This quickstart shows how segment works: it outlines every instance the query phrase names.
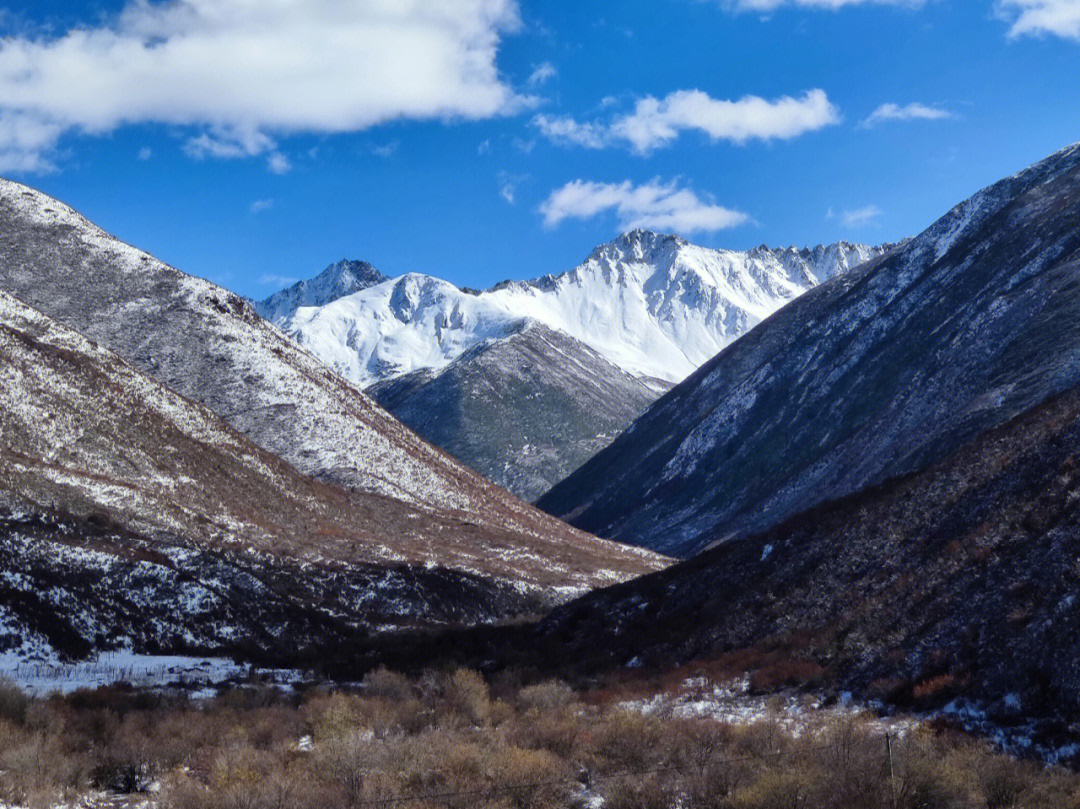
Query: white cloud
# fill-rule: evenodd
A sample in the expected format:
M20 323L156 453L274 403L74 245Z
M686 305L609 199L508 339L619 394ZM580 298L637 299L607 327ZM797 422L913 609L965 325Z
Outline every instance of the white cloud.
M61 126L35 115L14 113L7 111L0 107L0 172L45 172L55 170L55 166L47 156L58 140L62 130Z
M875 5L917 7L923 6L926 0L721 0L721 4L730 10L739 11L770 12L784 6L837 10L848 6L865 5Z
M551 117L544 115L538 115L533 120L534 124L546 138L559 145L573 145L596 149L604 148L610 141L610 133L603 125L595 123L580 123L569 117Z
M273 208L274 204L274 200L269 198L265 199L260 199L253 202L250 207L251 213L259 213ZM263 284L268 282L265 279L269 276L264 276Z
M637 100L633 112L614 118L610 123L590 122L582 123L568 117L536 116L533 122L545 137L558 144L600 148L613 144L625 144L641 155L672 143L685 130L695 130L705 133L712 141L727 140L740 145L752 140L790 139L840 122L840 115L823 90L813 89L796 98L789 96L771 100L749 95L735 101L714 99L700 90L676 91L661 99L650 96Z
M48 154L65 132L104 134L128 124L159 123L202 128L205 133L188 141L187 151L200 156L239 157L273 151L275 137L301 132L332 133L356 131L397 119L481 119L519 110L531 101L515 93L499 75L495 60L502 35L520 26L516 0L352 0L166 0L128 0L125 8L96 27L77 28L51 38L10 37L0 41L0 166L27 170L47 166Z
M528 83L530 87L539 87L557 75L557 71L551 62L546 61L535 67L528 79Z
M292 165L288 157L280 152L272 152L267 159L267 164L270 171L275 174L282 175L286 174L292 170Z
M1080 2L1076 0L999 0L995 8L1000 16L1012 23L1008 35L1012 38L1028 35L1052 35L1070 39L1080 40Z
M624 229L644 228L684 233L709 232L736 226L750 221L750 217L744 213L726 208L701 199L694 191L676 186L676 182L664 183L657 179L636 187L629 180L617 184L575 180L552 192L540 207L546 227L554 227L568 218L587 219L613 211L618 217L620 227Z
M874 110L860 125L865 128L869 128L880 122L887 121L936 120L955 118L954 113L944 109L929 106L915 102L903 106L893 103L883 104Z
M844 225L850 228L866 226L882 215L883 211L875 205L869 205L862 208L851 210L845 210L842 214L841 219Z
M483 140L478 146L477 151L477 155L483 155L489 153L491 149L491 142L490 138Z
M504 171L500 171L497 176L499 186L499 192L503 199L510 204L514 204L516 200L516 191L518 186L529 179L529 174L514 175Z
M153 155L153 150L147 146L143 146L139 151L136 158L140 161L147 161L151 159Z

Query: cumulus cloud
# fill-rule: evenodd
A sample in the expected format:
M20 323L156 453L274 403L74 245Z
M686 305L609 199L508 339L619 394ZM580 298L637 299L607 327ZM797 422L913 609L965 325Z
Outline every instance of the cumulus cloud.
M158 123L196 127L204 131L187 142L187 150L196 156L239 157L274 152L276 137L299 132L334 133L356 131L397 119L480 119L516 111L531 102L504 83L495 61L501 37L520 26L516 0L428 0L424 2L389 0L170 0L163 2L129 0L123 10L96 27L77 28L51 38L9 37L0 41L0 168L34 170L48 167L48 154L65 132L105 134L127 124Z
M747 214L720 206L702 199L692 190L678 187L676 182L663 183L658 179L636 186L629 181L618 183L600 183L578 179L553 191L540 207L546 227L554 227L569 218L587 219L614 211L622 229L644 228L684 233L709 232L734 227L751 221Z
M872 223L884 213L877 205L869 205L864 207L852 210L845 210L841 216L841 220L845 226L853 228L865 226Z
M756 96L746 96L737 100L714 99L700 90L675 91L661 99L650 96L638 100L632 112L618 116L609 122L580 122L568 117L535 116L534 124L546 138L558 144L599 148L622 143L641 155L672 143L683 131L694 130L704 133L713 141L727 140L740 145L752 140L791 139L839 122L839 112L822 89L813 89L796 98L789 96L769 100Z
M997 14L1012 23L1009 32L1010 37L1051 35L1069 39L1080 40L1080 3L1076 0L999 0L996 6Z
M877 108L860 125L866 129L885 121L937 120L955 118L954 113L941 108L928 106L917 102L903 106L893 103L883 104Z

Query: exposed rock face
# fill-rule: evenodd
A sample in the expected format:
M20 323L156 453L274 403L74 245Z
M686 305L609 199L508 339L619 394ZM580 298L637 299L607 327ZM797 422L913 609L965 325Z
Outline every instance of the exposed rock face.
M712 544L766 529L801 511L940 460L975 435L1080 382L1080 203L1080 146L1074 146L975 195L894 252L848 272L802 296L728 348L658 402L612 444L539 501L543 508L597 534L685 556Z
M290 314L300 307L317 307L387 280L385 276L369 263L344 259L328 266L322 273L312 279L302 280L256 304L259 314L269 320L276 321Z

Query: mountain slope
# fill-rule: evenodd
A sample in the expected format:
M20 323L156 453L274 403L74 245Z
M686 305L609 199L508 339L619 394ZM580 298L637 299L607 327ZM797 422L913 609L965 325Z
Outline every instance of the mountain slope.
M658 395L654 388L616 367L578 341L537 323L526 323L516 334L483 342L458 357L441 371L420 370L370 386L366 391L410 428L490 478L526 499L535 499L609 443L619 431L641 414Z
M460 519L495 530L520 532L540 539L564 533L559 523L533 509L417 437L368 398L259 317L238 297L208 282L184 274L112 238L66 206L16 183L0 181L0 287L60 322L107 347L166 386L211 409L246 436L306 474L431 510L460 512Z
M305 625L304 639L338 635L369 622L490 619L562 598L565 593L653 569L662 561L566 528L540 537L522 531L496 530L463 520L460 513L423 510L385 496L345 490L307 477L237 433L216 415L156 383L112 354L0 291L0 554L4 556L5 626L13 625L12 611L52 638L53 648L73 649L57 626L69 625L85 646L106 642L86 633L132 632L137 616L155 612L162 624L141 629L146 646L196 633L184 611L206 602L220 621L240 611L245 616L232 632L235 643L258 634L260 609ZM141 599L101 589L103 581L119 581L139 577ZM64 612L96 615L74 628ZM217 630L208 626L196 646L205 647Z
M1080 381L1080 283L1077 272L1080 244L1080 146L1074 146L973 196L909 243L806 294L720 354L656 404L613 444L540 500L543 508L597 534L678 554L691 554L711 543L765 529L798 512L940 459L970 438Z
M1076 598L1080 544L1080 388L1076 387L973 439L938 464L795 516L765 533L708 550L665 571L588 595L555 612L520 645L532 656L577 661L583 670L618 668L635 658L644 666L666 666L705 658L739 676L748 668L761 688L808 680L917 708L941 708L960 696L976 701L993 721L1025 731L1023 717L1052 717L1057 731L1080 716L1080 603ZM979 712L958 714L979 722Z

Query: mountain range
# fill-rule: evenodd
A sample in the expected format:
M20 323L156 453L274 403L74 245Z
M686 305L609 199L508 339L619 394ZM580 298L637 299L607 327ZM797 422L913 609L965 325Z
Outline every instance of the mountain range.
M425 438L528 500L540 495L605 445L660 395L723 348L804 291L892 248L843 243L807 249L759 247L743 253L695 246L678 237L637 230L595 249L583 264L568 272L528 281L506 281L486 291L464 290L431 275L411 274L388 280L368 265L344 261L255 305L260 313L349 380L365 388L390 411Z

